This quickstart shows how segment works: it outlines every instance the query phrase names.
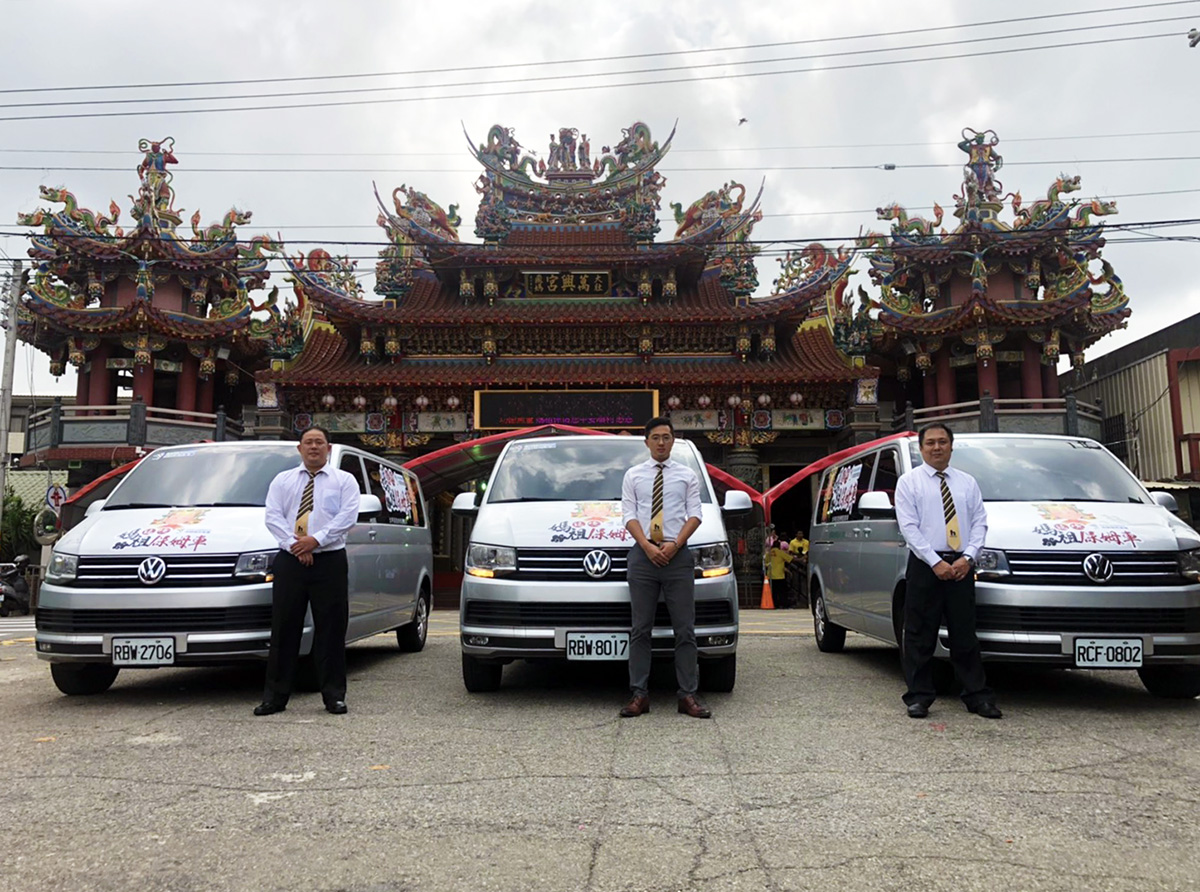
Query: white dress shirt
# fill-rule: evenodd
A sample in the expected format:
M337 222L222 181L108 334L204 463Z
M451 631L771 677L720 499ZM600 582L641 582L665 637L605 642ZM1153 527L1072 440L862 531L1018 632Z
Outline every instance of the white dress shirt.
M340 550L345 548L347 533L357 520L360 503L360 488L356 477L327 463L313 478L314 486L313 508L308 521L308 534L318 541L317 553ZM266 526L278 543L281 550L289 550L296 541L295 526L302 495L309 479L308 470L301 466L279 473L270 484L266 499Z
M685 465L668 459L663 464L663 542L674 540L690 518L701 519L701 506L699 481L695 473ZM625 522L636 519L647 537L650 533L652 514L653 490L659 463L651 459L630 468L624 475L622 489L622 509Z
M937 553L950 551L946 537L946 524L941 493L941 482L932 466L923 463L900 477L895 490L895 507L900 530L910 550L922 560L932 567L942 560ZM986 511L977 481L967 473L948 467L945 472L947 485L953 500L963 543L961 553L973 560L985 543L987 529Z

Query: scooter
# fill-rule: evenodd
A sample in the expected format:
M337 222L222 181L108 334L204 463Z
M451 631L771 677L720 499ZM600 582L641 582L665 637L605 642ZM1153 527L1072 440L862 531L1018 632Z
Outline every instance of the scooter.
M0 616L6 616L16 613L28 614L30 610L30 596L28 584L25 578L25 571L29 562L28 556L23 554L15 557L12 563L0 564Z

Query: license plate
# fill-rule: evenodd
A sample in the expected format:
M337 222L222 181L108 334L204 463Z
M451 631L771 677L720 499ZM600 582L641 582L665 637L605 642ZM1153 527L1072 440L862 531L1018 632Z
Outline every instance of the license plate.
M566 636L566 650L568 660L628 660L629 636L626 632L598 633L568 632Z
M112 663L116 666L153 666L170 665L174 664L175 642L174 637L159 637L155 638L112 638Z
M1139 638L1076 638L1074 644L1075 666L1090 668L1137 668L1143 666L1143 641Z

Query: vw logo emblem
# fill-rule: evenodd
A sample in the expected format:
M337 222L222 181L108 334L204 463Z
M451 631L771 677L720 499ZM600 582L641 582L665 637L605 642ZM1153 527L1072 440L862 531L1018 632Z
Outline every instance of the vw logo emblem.
M605 577L609 572L611 568L611 556L605 551L596 549L589 552L583 559L583 566L584 570L588 576L595 579L599 579Z
M1083 571L1089 580L1101 584L1109 582L1114 574L1114 567L1110 559L1099 553L1093 553L1085 557L1082 564Z
M164 576L166 572L166 566L165 562L162 558L155 556L151 556L142 561L138 568L138 577L141 582L146 585L153 585L159 582Z

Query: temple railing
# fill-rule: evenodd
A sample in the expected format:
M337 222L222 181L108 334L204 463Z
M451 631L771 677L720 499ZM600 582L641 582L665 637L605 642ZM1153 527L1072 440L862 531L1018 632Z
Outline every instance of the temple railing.
M50 408L30 414L26 442L26 452L73 446L137 446L152 447L181 444L206 440L239 440L245 435L241 423L228 418L222 406L214 413L191 412L147 406L143 403L137 401L124 405L80 406L66 406L56 403Z
M933 421L943 422L955 432L1052 433L1101 439L1103 414L1099 407L1079 400L1072 394L1059 398L1017 399L998 399L986 396L977 400L916 409L909 402L904 410L893 418L892 431L915 430Z

